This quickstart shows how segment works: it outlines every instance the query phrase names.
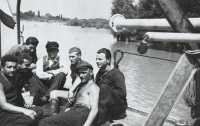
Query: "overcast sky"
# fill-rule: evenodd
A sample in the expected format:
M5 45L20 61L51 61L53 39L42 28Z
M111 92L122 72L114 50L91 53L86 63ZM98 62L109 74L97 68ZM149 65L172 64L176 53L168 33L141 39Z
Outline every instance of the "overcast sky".
M74 18L76 17L80 19L87 18L85 19L94 18L100 18L109 19L111 12L112 0L21 0L21 11L23 12L31 10L35 12L37 15L37 13L39 10L41 15L46 15L44 14L49 13L53 15L54 16L61 14L64 16L62 17ZM6 8L7 12L9 10L8 7L7 0L0 0L0 6L4 11ZM18 0L8 0L11 6L11 8L14 14L16 11L16 1Z

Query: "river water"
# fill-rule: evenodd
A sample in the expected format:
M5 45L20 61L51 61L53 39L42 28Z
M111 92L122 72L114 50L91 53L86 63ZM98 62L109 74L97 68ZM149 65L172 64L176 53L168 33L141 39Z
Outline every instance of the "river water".
M116 40L111 34L109 30L104 29L86 28L74 27L66 26L60 23L33 22L22 21L21 24L25 26L25 29L23 35L26 40L30 36L34 36L38 38L39 44L37 50L38 58L46 53L45 46L48 41L55 41L59 42L60 46L60 50L59 55L65 58L68 62L68 67L70 63L68 59L68 51L71 47L76 46L81 48L82 52L82 59L88 61L93 65L95 74L98 70L96 66L95 59L97 50L104 47L110 49L113 53L115 49L120 49L127 52L137 53L137 43L120 42L116 42ZM138 107L150 111L153 107L165 84L176 63L172 62L153 59L127 54L125 54L122 60L119 65L120 69L124 74L126 78L127 98L129 107ZM177 119L184 119L191 120L189 108L185 105L182 99L182 94L171 111L169 116ZM11 30L2 25L2 55L12 46L17 43L16 38L16 30ZM174 60L178 60L181 56L180 54L157 50L149 49L145 55L152 56ZM70 78L68 76L68 87L70 82Z

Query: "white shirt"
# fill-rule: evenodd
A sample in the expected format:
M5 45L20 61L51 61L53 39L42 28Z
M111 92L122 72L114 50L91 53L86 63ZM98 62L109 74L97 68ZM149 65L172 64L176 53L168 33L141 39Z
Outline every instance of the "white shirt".
M43 57L40 57L37 62L36 65L37 63L36 71L36 75L41 79L50 79L52 75L52 74L56 76L58 74L61 72L65 73L66 76L68 73L67 64L66 60L65 60L60 57L59 64L60 62L59 66L60 64L60 68L55 70L49 70L45 72L43 70ZM51 60L51 59L47 57L46 60L47 61L48 59L49 63L49 66L51 66L55 60Z

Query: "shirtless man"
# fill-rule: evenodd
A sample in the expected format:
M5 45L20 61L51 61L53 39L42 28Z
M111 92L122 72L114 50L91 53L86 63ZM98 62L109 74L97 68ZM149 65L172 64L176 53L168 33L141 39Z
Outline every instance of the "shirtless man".
M85 62L83 62L78 65L75 70L81 80L81 84L80 85L81 87L77 95L75 103L70 109L68 109L64 112L54 116L48 117L41 121L40 126L64 126L90 126L94 120L98 111L98 106L99 92L99 88L94 82L92 77L93 73L92 72L93 68L89 63ZM66 98L68 96L57 96Z
M77 87L80 85L81 81L79 77L75 71L75 69L80 63L84 62L81 58L81 52L80 48L76 47L73 47L69 49L69 59L71 63L70 67L71 73L72 85L69 90L70 91L62 91L54 90L50 92L50 97L52 105L51 103L50 108L50 114L49 112L50 116L52 114L54 115L58 113L59 109L59 104L56 104L60 102L58 100L57 97L61 96L67 96L64 98L68 99L69 106L72 106L74 104L75 100L74 95L77 93L75 93L78 89ZM55 98L56 96L56 99L53 98Z
M1 62L2 68L1 70L2 74L1 76L5 76L9 82L7 83L2 80L1 79L0 86L0 125L13 126L35 126L37 125L36 121L38 121L42 115L43 113L41 107L36 107L27 109L23 107L23 101L20 99L22 98L21 93L21 88L18 87L20 86L19 84L21 81L21 76L15 71L17 71L18 59L15 55L6 55L1 58Z

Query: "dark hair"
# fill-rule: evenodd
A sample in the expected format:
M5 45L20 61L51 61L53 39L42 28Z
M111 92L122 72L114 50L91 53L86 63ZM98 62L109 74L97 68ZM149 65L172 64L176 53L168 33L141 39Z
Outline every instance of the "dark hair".
M30 44L34 45L38 45L39 42L37 38L33 37L29 37L26 41L27 42L24 44L28 45Z
M106 59L111 59L111 54L110 50L106 49L107 48L103 48L97 51L98 54L103 53L105 54Z
M19 61L17 56L13 55L6 55L2 57L1 60L1 65L4 66L5 66L5 62L11 61L9 62L14 62L18 63L18 61Z
M23 63L25 58L26 59L28 59L26 60L32 61L32 57L27 53L25 52L21 52L18 57L19 59L19 64Z

